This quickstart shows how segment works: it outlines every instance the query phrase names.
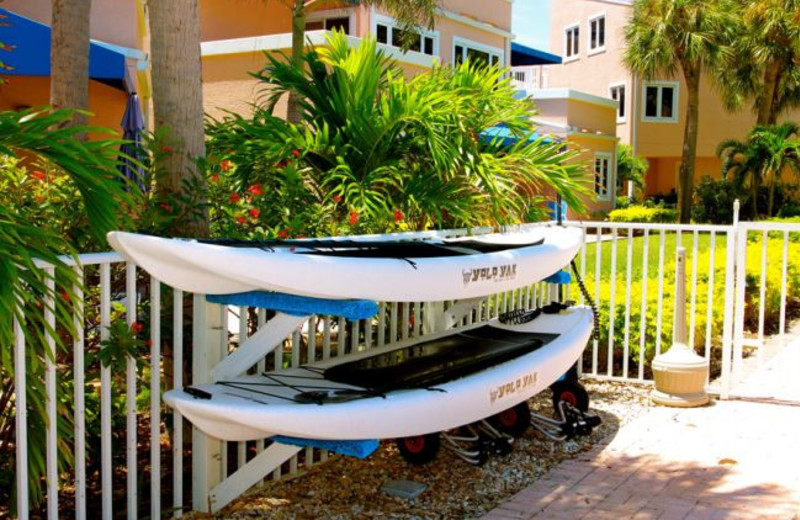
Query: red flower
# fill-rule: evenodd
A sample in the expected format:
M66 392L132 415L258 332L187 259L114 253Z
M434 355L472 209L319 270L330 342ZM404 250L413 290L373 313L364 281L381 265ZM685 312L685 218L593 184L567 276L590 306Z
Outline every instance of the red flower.
M69 295L66 291L62 291L61 296L64 301L69 302L71 299Z
M358 211L351 211L350 213L348 223L349 221L349 225L353 226L357 223L359 218L359 214Z
M229 199L231 204L234 204L240 201L241 198L239 194L234 192L230 194L230 198Z
M260 210L257 208L253 208L249 210L248 213L253 219L258 219L260 215Z
M151 348L153 343L151 339L146 339L144 343L147 348Z
M227 160L223 160L220 166L222 171L225 172L229 171L232 167L232 165L231 161Z
M252 194L258 196L262 195L263 194L263 190L261 185L257 184L256 185L252 185L248 187L248 191Z
M282 230L278 232L278 238L283 239L284 239L288 238L289 234L286 230Z
M46 177L45 173L40 171L35 171L31 173L31 176L41 181L45 181Z
M170 212L172 208L171 207L169 204L163 203L160 205L161 209L162 209L167 212Z
M143 324L137 321L132 323L130 327L132 332L135 334L138 334L142 332L144 328Z
M286 161L281 161L275 166L280 169L281 169L285 168L288 164L288 162Z
M394 221L395 223L403 221L405 217L402 211L398 210L394 210Z
M291 153L295 156L293 157L299 158L301 154L300 150L299 149L295 149L291 151L293 152Z
M238 216L237 218L236 216L236 220L239 224L243 224L246 222L246 218L243 216Z
M336 203L341 203L343 199L342 198L340 195L337 195L333 196L333 201Z
M162 152L166 153L170 153L174 152L174 149L172 147L168 146L163 146L161 149Z
M210 177L211 182L215 183L219 181L219 175L217 174L212 174Z

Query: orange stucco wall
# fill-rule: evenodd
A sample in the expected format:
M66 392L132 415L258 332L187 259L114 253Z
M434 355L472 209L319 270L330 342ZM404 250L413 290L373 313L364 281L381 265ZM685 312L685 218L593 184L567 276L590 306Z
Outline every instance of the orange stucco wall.
M91 10L91 38L122 46L133 48L139 48L141 37L138 21L138 13L137 0L93 0ZM51 25L52 11L52 0L5 0L0 3L0 7L4 8L47 25Z
M564 58L566 64L547 67L549 88L570 88L606 98L610 96L610 86L621 84L626 85L626 122L617 124L617 134L621 142L627 144L631 142L631 75L621 63L620 57L623 46L623 36L621 30L629 16L630 7L597 0L559 0L552 3L552 13L549 51ZM606 18L606 34L605 51L589 55L587 35L589 18L603 13ZM577 24L580 29L580 41L578 58L570 61L565 58L564 29Z
M34 107L47 105L49 100L50 77L26 76L7 77L7 83L0 86L0 110L16 110L30 106ZM95 81L90 81L89 89L90 99L90 111L95 115L90 119L89 124L110 129L116 132L120 132L120 124L128 97L124 92Z

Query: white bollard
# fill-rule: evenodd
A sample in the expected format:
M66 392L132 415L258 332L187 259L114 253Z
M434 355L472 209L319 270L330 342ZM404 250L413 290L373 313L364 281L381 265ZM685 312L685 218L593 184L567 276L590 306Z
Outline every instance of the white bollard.
M705 388L709 373L709 362L694 352L693 348L686 345L686 275L685 271L686 251L682 246L677 249L676 267L675 308L673 334L673 345L669 351L656 357L652 364L655 382L655 389L651 396L653 402L667 406L684 407L702 406L710 402Z

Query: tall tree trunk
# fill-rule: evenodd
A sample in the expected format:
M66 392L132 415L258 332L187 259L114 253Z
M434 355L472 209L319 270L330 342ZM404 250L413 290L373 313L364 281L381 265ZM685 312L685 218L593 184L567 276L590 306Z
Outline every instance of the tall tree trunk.
M303 52L306 26L306 22L304 0L295 0L292 12L292 52L291 56L294 63L302 67ZM294 123L299 123L301 119L298 104L298 95L294 92L289 93L287 112L287 120Z
M773 61L764 69L763 92L763 96L762 101L758 107L757 120L757 125L765 125L770 124L770 120L772 116L776 93L778 86L780 67L778 63Z
M148 2L151 39L154 117L156 130L166 128L167 149L156 166L157 170L156 189L161 197L180 196L184 195L185 181L192 180L203 183L202 174L198 169L196 160L205 156L200 43L200 30L198 0L152 0ZM188 214L196 218L180 219L180 229L175 229L174 233L196 236L206 236L208 232L207 219L195 214L196 208L190 208L193 212Z
M751 184L751 198L752 196L751 215L753 221L758 220L758 205L757 200L760 183L758 181L757 173L753 171L753 178Z
M774 200L775 189L777 180L774 172L768 172L770 175L770 180L768 198L767 218L769 219L773 216Z
M50 104L55 107L89 110L89 57L91 0L53 0L52 5L51 75ZM86 116L79 114L73 119L72 126L88 123ZM85 141L86 136L82 134L78 138Z
M686 80L688 97L687 116L685 124L682 155L678 179L678 191L679 223L690 223L691 219L692 200L699 119L699 70L684 66L684 75Z

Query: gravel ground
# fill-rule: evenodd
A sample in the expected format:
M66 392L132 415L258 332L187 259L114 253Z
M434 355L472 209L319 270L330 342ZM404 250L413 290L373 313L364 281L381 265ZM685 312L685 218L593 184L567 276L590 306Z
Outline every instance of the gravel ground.
M494 456L482 467L470 466L443 448L434 463L415 467L403 461L393 442L386 442L366 460L336 456L290 479L267 483L252 490L214 517L196 514L191 519L214 518L327 519L370 519L374 518L404 520L429 519L463 519L480 517L509 497L532 483L560 462L588 450L598 441L617 432L619 428L647 409L650 387L610 382L586 382L592 400L592 408L604 421L589 437L565 442L553 442L532 429L515 441L513 453L505 456ZM413 500L392 497L381 491L381 486L392 480L408 480L428 485L427 489ZM530 401L532 409L551 414L550 392L544 392Z

